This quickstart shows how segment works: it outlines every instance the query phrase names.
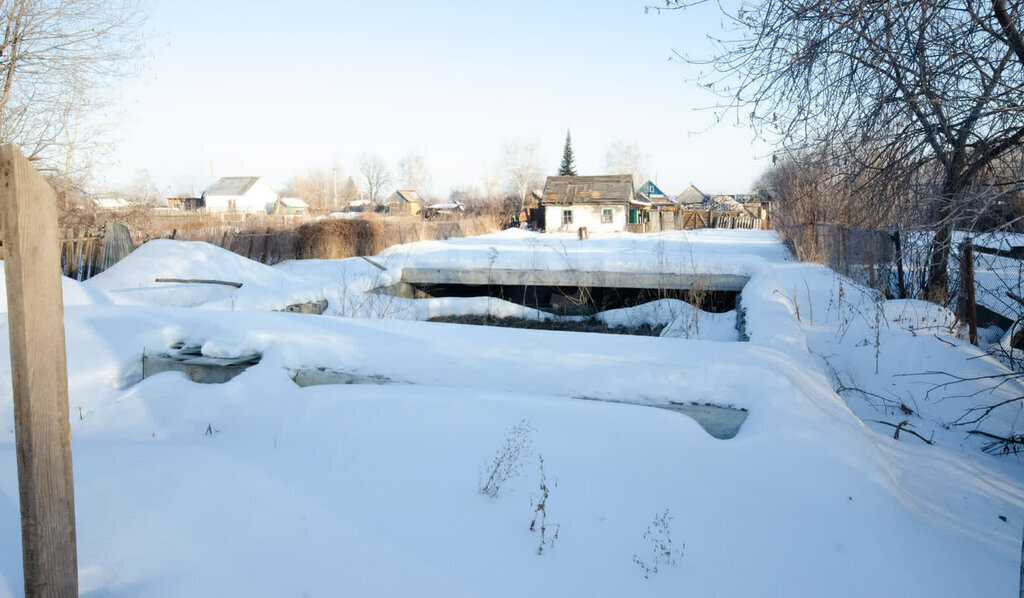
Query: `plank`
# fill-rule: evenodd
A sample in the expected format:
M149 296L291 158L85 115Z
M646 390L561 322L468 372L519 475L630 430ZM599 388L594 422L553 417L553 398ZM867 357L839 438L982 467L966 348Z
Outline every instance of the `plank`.
M167 278L156 278L154 282L173 283L200 284L213 284L231 286L238 288L242 287L243 283L210 279L189 279Z
M28 598L78 595L76 539L64 327L60 270L61 262L54 192L13 144L0 145L0 201L3 205L6 282L22 536L25 593Z

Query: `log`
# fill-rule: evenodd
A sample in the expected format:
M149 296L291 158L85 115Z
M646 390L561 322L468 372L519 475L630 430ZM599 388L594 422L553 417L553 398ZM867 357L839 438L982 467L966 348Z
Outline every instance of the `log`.
M216 284L230 286L237 288L243 287L243 283L210 279L188 279L166 278L156 278L155 282L173 283L204 284Z

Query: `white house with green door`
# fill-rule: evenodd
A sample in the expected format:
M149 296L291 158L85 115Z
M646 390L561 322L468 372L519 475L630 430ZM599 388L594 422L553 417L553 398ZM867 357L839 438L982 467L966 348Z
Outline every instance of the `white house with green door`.
M584 227L590 232L617 232L627 230L627 224L639 224L646 221L650 203L636 197L633 187L632 175L600 175L596 176L548 176L542 196L546 232L575 232Z

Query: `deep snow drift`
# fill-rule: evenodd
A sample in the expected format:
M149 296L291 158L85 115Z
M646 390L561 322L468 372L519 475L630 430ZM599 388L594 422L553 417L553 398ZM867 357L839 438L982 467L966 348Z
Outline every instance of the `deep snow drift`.
M948 313L916 302L884 302L825 268L791 261L773 232L733 231L598 236L588 240L513 231L481 237L401 246L367 260L294 262L267 268L198 243L152 242L85 286L103 291L96 301L66 308L81 585L86 596L255 596L418 595L441 596L968 596L1012 595L1017 586L1024 486L1018 461L985 454L965 430L940 425L985 397L969 396L977 387L933 391L941 375L903 376L941 369L963 376L988 375L1003 367L951 335ZM511 308L496 300L403 300L365 292L398 279L402 267L488 267L738 273L750 278L740 301L747 341L627 336L420 323L431 314ZM20 595L22 585L11 396L4 390L0 420L0 502L0 595ZM141 358L181 342L202 346L203 355L227 357L260 352L260 363L225 384L197 384L175 371L142 378ZM687 416L655 407L695 401L746 408L750 414L734 439L717 441ZM493 499L478 492L511 429L520 424L522 459ZM388 379L390 383L298 387L291 379L296 369L323 368ZM603 316L646 319L704 316L666 303ZM154 277L219 278L243 282L242 288L158 287ZM326 298L329 316L269 312L295 302ZM542 498L540 456L547 486L545 544L530 527ZM910 420L931 445L871 421ZM0 356L0 390L9 389L8 355ZM995 429L1014 424L1001 413L987 420Z

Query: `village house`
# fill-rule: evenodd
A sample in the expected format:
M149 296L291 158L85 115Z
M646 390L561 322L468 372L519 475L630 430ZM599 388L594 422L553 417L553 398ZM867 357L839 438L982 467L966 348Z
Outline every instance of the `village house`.
M274 215L304 215L308 213L309 205L302 199L291 197L282 197L273 203L268 205L267 212Z
M603 175L599 176L548 176L543 195L544 214L547 231L575 232L584 227L590 232L614 232L627 230L629 225L642 225L646 223L650 203L635 197L633 186L632 175Z
M690 186L675 198L675 202L679 205L681 209L687 209L691 210L698 209L706 209L706 204L710 201L710 197L691 184Z
M415 190L396 190L386 201L390 214L403 214L414 215L419 213L422 209L422 201Z
M677 226L677 217L679 206L653 182L649 180L636 191L637 199L650 203L649 223L648 232L657 232L667 230L675 230Z
M266 213L268 204L274 204L277 200L279 195L260 177L223 177L203 193L202 197L207 211L213 213L235 212L254 213Z

